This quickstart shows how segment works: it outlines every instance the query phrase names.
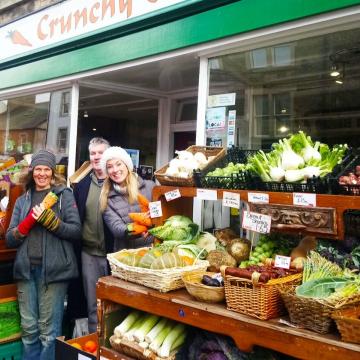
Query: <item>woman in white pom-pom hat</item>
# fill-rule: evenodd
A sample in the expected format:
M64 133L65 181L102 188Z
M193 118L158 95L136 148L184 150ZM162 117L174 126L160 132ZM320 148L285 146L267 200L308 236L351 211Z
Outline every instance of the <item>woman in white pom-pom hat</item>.
M134 213L141 212L138 197L140 193L151 202L152 190L155 185L154 181L144 180L133 172L133 164L130 156L123 148L114 146L107 149L103 154L101 161L101 165L104 173L108 176L103 185L100 197L100 207L103 213L104 220L114 236L114 252L126 248L136 248L146 246L151 244L153 239L148 235L146 231L139 233L130 225L132 221L129 217L128 213Z

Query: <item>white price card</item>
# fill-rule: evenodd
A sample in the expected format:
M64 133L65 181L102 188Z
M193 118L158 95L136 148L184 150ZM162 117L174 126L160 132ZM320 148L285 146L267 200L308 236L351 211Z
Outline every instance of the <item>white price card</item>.
M263 193L250 193L249 191L248 196L248 202L252 203L256 203L267 204L269 203L269 194Z
M270 233L271 227L271 220L272 220L271 216L263 214L248 211L244 211L243 216L242 227L248 230L256 232L265 234L266 233Z
M217 190L199 189L197 189L197 193L196 197L199 199L204 200L217 200Z
M228 192L224 191L223 194L223 200L222 202L223 206L240 209L240 194L236 193Z
M78 360L91 360L91 358L82 354L78 354Z
M164 194L167 202L168 202L175 199L180 198L181 196L179 189L177 189L167 192Z
M276 255L275 258L274 268L275 267L289 269L290 267L291 261L291 257L284 256L280 255Z
M161 201L157 201L153 202L150 202L149 204L150 218L153 218L162 217L162 212Z
M316 207L316 194L308 193L293 193L293 205L297 205L311 207Z

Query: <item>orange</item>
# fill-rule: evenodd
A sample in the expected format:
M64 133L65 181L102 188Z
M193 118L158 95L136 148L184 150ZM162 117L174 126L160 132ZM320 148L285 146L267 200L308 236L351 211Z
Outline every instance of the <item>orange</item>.
M78 343L75 342L70 345L78 349L83 350L82 346Z
M97 349L97 345L95 341L91 340L88 340L84 345L84 350L88 352L93 352Z

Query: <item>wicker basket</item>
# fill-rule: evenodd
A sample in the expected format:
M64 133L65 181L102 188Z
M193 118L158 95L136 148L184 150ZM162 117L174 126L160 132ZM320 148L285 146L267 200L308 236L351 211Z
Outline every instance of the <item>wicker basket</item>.
M243 279L227 275L225 277L225 296L228 309L265 320L277 317L284 313L284 308L278 288L283 284L296 284L300 282L302 275L301 273L269 281L268 283L254 285L251 280Z
M202 280L203 275L207 275L211 276L216 274L212 272L199 271L187 273L182 276L186 288L190 295L191 295L198 300L201 301L213 303L220 302L224 301L225 295L224 287L219 287L207 286L201 283L201 278Z
M145 349L141 347L138 343L129 341L122 339L117 341L117 337L114 335L109 338L111 347L115 350L134 359L143 360L174 360L175 358L176 352L172 353L169 357L163 358L159 357L159 356L149 349Z
M292 323L298 326L309 329L322 334L329 333L334 324L331 315L334 310L333 308L311 298L300 297L295 294L295 286L285 286L279 288L281 296L284 302Z
M165 175L166 170L169 166L169 163L155 172L155 176L161 185L179 186L183 186L194 187L195 185L195 181L193 176L186 178L181 178ZM185 149L193 154L200 152L204 154L207 158L213 156L214 158L206 165L205 169L213 163L219 160L226 155L225 149L220 147L213 147L193 145Z
M209 264L209 262L205 260L199 260L193 265L189 266L156 270L132 266L127 265L117 260L114 255L117 253L107 254L107 256L113 276L120 278L124 280L137 283L160 291L161 292L166 292L184 287L184 283L182 279L182 275L188 272L199 270L205 271ZM127 251L130 251L126 249L119 252ZM142 249L148 249L147 247ZM138 252L140 249L136 249Z
M360 344L360 306L355 306L357 307L352 307L347 309L335 311L332 315L332 317L336 322L337 327L341 335L342 340L348 342L357 343L355 344Z

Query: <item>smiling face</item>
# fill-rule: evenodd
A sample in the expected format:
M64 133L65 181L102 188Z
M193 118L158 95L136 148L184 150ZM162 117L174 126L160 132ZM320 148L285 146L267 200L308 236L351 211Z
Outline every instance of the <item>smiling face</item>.
M51 181L53 173L53 171L50 167L41 165L38 165L34 167L33 172L33 177L35 184L35 189L38 191L49 189L51 185Z
M90 162L93 169L97 177L102 174L102 171L100 161L103 154L107 147L105 144L95 144L91 146L89 151L90 155Z
M113 182L122 186L125 185L125 180L127 177L129 173L127 166L120 160L118 159L111 159L107 161L106 166L107 172L109 176L109 177Z

